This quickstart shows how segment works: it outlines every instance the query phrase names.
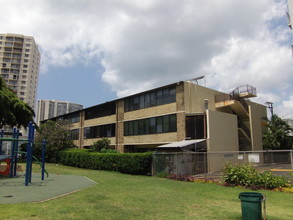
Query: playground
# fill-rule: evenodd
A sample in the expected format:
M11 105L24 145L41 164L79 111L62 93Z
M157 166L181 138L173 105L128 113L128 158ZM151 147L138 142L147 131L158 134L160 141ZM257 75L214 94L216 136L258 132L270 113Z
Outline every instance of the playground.
M13 178L5 177L0 177L0 204L22 203L35 202L42 202L72 193L91 186L95 185L97 183L84 176L66 175L50 174L48 178L45 178L45 180L41 180L41 174L37 173L33 173L32 178L32 183L27 187L24 186L24 173L20 173L19 175Z
M45 169L45 164L46 142L44 139L42 143L42 154L41 163L33 154L34 131L35 132L34 126L31 122L28 126L28 139L19 139L19 130L13 128L12 137L4 137L4 131L2 130L0 134L0 204L11 203L16 203L39 202L46 201L50 199L55 198L95 185L96 183L86 177L82 176L67 175L49 174ZM32 173L33 161L40 166L42 172L36 173ZM19 143L21 142L26 143L27 149L26 151L19 151ZM25 155L26 159L25 164L20 165L18 164L19 156ZM3 142L10 142L10 145L7 145L6 151L3 151ZM22 169L22 165L25 167L25 173Z

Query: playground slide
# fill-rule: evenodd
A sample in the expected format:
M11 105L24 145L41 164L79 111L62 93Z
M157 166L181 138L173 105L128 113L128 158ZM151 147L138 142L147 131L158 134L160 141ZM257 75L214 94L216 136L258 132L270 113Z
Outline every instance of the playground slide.
M2 160L4 163L5 161L6 165L5 169L3 169L3 172L1 168L0 171L0 176L8 176L10 173L10 164L11 160L10 156L6 155L0 155L0 164ZM42 165L40 161L34 156L33 157L38 164L39 165L42 167ZM20 151L16 151L18 152L16 153L27 154L27 152ZM45 170L43 171L46 173L47 177L49 176L48 172Z
M42 167L42 165L40 161L34 156L33 157L40 167ZM25 154L26 156L27 152L21 151L17 151L17 153ZM48 172L45 170L43 171L46 173L47 177L49 176Z
M4 155L0 155L0 166L2 161L3 162L7 165L5 166L1 166L0 169L0 176L8 176L10 173L10 156Z

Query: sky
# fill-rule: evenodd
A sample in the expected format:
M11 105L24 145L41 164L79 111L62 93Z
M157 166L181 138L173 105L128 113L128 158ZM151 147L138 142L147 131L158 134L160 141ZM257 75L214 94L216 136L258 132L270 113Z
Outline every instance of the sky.
M249 84L257 88L257 97L250 100L260 103L273 102L274 112L284 118L293 118L293 59L291 45L293 41L292 31L287 27L287 0L211 0L207 1L191 0L39 0L0 0L1 9L0 22L0 33L13 33L34 36L42 55L38 92L38 99L50 99L65 100L81 104L87 107L167 84L205 75L205 80L199 83L213 89L228 93L239 86Z

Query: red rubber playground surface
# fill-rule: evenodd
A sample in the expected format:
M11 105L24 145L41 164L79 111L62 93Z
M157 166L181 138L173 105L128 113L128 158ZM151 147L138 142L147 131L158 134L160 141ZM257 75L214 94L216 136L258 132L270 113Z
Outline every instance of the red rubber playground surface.
M97 183L90 179L84 176L66 175L49 174L48 178L45 177L44 181L41 180L41 174L33 173L32 176L32 180L29 186L24 186L24 180L25 182L24 173L12 178L6 177L0 177L0 204L22 203L37 202L42 202L72 193L80 190L86 188L93 186Z

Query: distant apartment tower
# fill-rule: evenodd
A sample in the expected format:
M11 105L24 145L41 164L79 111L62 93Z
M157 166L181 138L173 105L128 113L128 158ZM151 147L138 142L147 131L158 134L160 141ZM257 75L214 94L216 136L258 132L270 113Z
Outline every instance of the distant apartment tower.
M83 109L83 106L79 104L69 102L69 101L48 100L38 100L37 114L37 124L40 124L41 121L62 115L72 112L77 111Z
M39 71L40 65L40 53L37 45L33 37L15 34L0 34L0 69L1 67L0 75L5 81L9 88L11 88L21 100L27 103L35 110L37 92Z

